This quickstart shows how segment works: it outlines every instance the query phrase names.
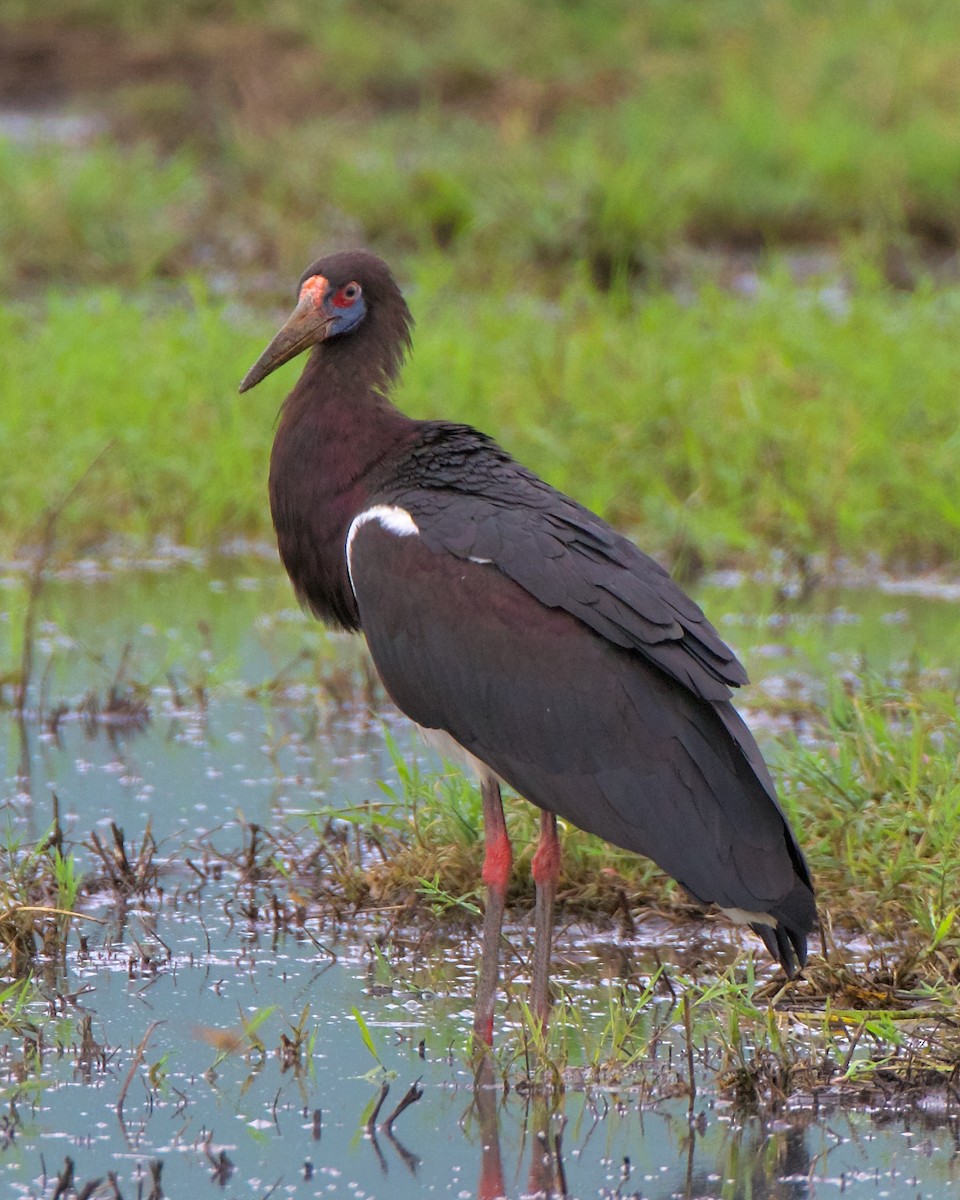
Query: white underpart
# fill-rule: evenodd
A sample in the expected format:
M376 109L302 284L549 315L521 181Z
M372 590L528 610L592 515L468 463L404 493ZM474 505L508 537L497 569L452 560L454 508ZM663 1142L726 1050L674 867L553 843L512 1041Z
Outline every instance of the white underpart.
M767 913L752 912L738 908L729 908L721 907L720 911L734 923L742 925L749 924L758 924L778 928L778 921Z
M444 730L417 725L417 729L427 744L445 759L467 769L475 774L480 781L497 778L496 774L484 763L471 753Z
M488 558L477 557L473 556L468 556L468 561L478 564L483 565L488 565L492 563L492 560Z
M382 505L375 505L358 514L350 524L345 543L345 551L349 576L352 589L356 595L353 579L351 558L353 542L358 530L367 522L373 520L378 521L384 529L400 537L419 535L419 528L410 513L398 506Z

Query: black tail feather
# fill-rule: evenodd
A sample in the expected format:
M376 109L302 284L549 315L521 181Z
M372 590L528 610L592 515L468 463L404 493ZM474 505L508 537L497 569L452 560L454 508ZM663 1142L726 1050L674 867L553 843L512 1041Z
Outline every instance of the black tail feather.
M789 979L793 979L806 963L807 957L807 940L805 932L795 929L785 927L782 921L775 926L757 923L752 923L750 927L762 940L772 957L778 961Z

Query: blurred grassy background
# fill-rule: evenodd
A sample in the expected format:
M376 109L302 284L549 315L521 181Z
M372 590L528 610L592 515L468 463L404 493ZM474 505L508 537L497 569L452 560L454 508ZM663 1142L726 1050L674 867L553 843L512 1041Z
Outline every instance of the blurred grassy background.
M552 2L225 0L46 0L0 0L0 549L35 540L38 519L111 438L117 441L62 518L62 550L80 554L114 539L141 546L160 534L211 546L237 534L269 535L264 479L274 411L297 366L240 401L235 384L270 335L303 267L322 250L363 243L390 259L407 289L420 328L400 399L411 412L477 422L556 484L574 492L666 558L689 565L761 558L776 548L798 557L878 555L893 567L952 563L960 553L960 357L957 246L960 239L960 8L932 0L873 0L857 5L779 0Z

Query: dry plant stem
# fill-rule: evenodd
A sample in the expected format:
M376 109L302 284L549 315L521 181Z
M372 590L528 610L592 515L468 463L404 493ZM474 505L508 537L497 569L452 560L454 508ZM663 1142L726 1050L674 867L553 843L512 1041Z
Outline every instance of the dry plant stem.
M500 942L505 905L505 899L512 861L512 854L507 834L499 784L492 775L481 780L481 793L485 838L485 856L483 868L483 879L487 886L480 968L476 998L473 1030L477 1043L489 1047L493 1043L493 1017L498 975Z
M410 1087L397 1105L384 1121L381 1126L381 1130L389 1136L391 1132L393 1124L405 1109L421 1099L423 1095L423 1090L419 1077Z
M152 1186L147 1200L162 1200L161 1176L163 1163L159 1160L155 1160L150 1163L150 1167Z
M850 1041L848 1051L840 1069L840 1075L844 1076L848 1071L858 1044L866 1028L868 1018L864 1017Z
M691 1119L692 1119L696 1095L696 1086L694 1070L693 1042L692 1037L692 1022L689 1003L685 997L684 1008L685 1042L689 1082L689 1105L688 1112Z
M24 620L20 670L14 707L19 721L23 721L33 666L34 638L39 603L45 581L45 572L55 545L57 524L66 507L73 499L102 459L113 447L115 440L111 440L93 459L75 482L54 506L47 510L43 518L39 552L35 560L30 576L27 605Z
M0 923L16 914L29 913L66 916L92 922L101 925L107 925L107 921L69 909L65 909L52 906L36 905L17 905L0 913Z
M57 1185L50 1200L59 1200L67 1191L73 1187L74 1175L74 1161L66 1155L63 1170L57 1180Z
M137 1070L143 1060L148 1042L153 1032L164 1021L156 1020L149 1026L135 1053L133 1062L126 1078L117 1101L116 1108L118 1118L123 1125L123 1107L127 1093Z
M378 1116L386 1099L390 1089L389 1083L385 1079L381 1085L381 1090L376 1104L371 1114L366 1127L367 1131L372 1137L375 1133Z
M40 548L30 575L27 604L24 617L20 669L15 699L15 711L19 721L23 722L30 681L32 677L35 628L40 599L44 584L45 570L54 547L56 522L63 508L62 504L46 514Z
M561 1197L569 1197L569 1192L562 1155L562 1136L568 1119L564 1116L561 1121L561 1128L556 1134L554 1140L554 1148L557 1182Z

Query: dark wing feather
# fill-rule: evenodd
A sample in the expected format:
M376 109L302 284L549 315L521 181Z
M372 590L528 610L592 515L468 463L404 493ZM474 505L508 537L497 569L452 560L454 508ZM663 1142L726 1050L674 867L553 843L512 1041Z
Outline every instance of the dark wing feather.
M801 956L814 913L808 873L780 809L753 741L728 702L708 703L647 661L647 656L598 635L562 606L548 607L497 567L433 551L424 525L419 536L400 537L371 520L358 529L352 546L351 572L363 630L384 685L398 707L420 725L444 730L528 800L617 845L652 858L702 901L769 915L783 924Z
M634 649L695 694L707 700L728 700L732 689L748 681L746 672L695 604L654 560L596 516L516 463L502 448L468 427L425 422L422 439L396 471L396 481L383 498L408 510L420 526L423 542L434 552L490 561L545 606L563 609L617 646Z

